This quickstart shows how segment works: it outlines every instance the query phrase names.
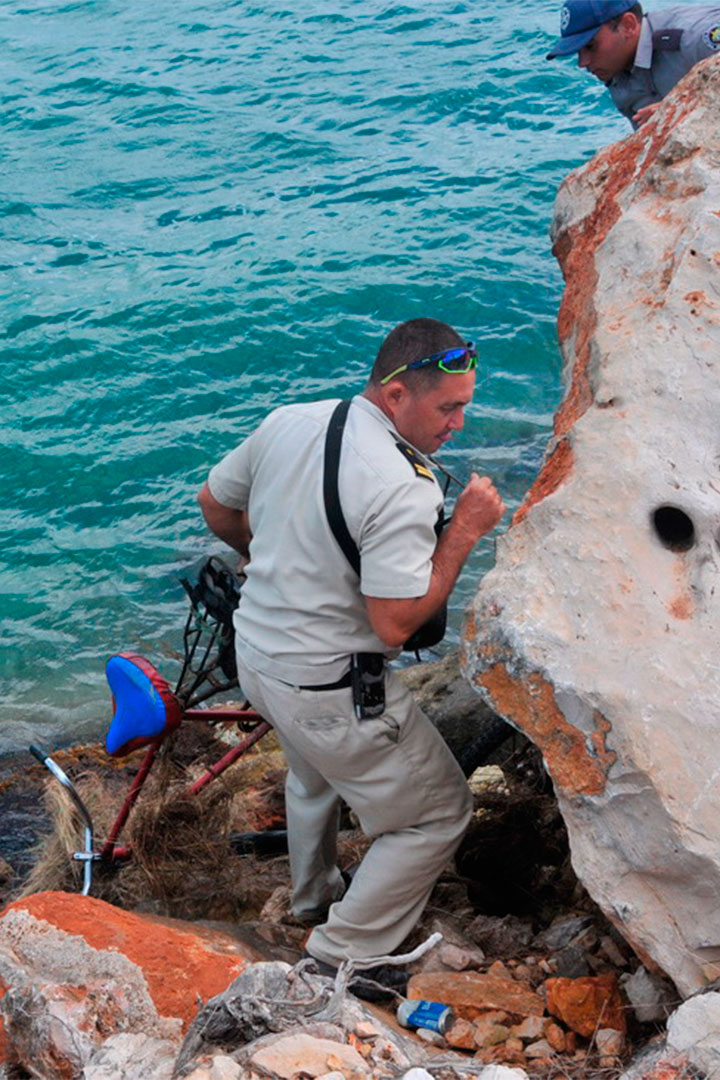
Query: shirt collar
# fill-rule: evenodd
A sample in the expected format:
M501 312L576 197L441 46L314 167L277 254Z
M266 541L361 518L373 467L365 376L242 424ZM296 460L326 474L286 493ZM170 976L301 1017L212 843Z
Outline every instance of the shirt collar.
M420 451L398 432L391 419L377 406L362 394L358 394L353 397L352 402L354 406L357 406L380 422L398 440L406 445L410 446L430 467L434 467L434 463L424 453Z
M633 67L646 69L650 69L652 64L653 52L652 28L647 17L644 17L642 23Z

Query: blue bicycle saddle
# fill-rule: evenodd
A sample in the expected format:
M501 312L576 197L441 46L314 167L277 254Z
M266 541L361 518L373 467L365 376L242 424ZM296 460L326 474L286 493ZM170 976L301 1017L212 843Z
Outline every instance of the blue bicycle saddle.
M183 713L182 708L166 681L149 661L138 655L129 653L120 653L111 657L106 664L106 676L113 696L114 714L106 736L106 750L112 756L122 756L140 747L159 742L180 724Z

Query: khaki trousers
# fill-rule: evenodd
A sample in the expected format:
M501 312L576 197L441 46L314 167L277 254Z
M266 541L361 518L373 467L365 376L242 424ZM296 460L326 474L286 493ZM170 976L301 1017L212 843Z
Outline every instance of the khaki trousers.
M394 673L386 671L386 711L378 719L356 720L350 689L317 692L298 689L251 670L238 659L239 683L256 710L273 724L288 762L286 802L294 913L299 916L331 902L326 923L313 929L306 946L311 956L336 966L346 958L364 958L390 953L403 941L420 917L437 877L454 853L470 820L473 802L462 772L443 740ZM335 856L341 798L355 813L365 834L374 839L349 888L339 900L343 887Z

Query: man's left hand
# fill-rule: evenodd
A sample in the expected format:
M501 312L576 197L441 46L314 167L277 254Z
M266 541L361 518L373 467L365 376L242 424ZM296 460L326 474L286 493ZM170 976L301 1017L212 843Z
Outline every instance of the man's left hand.
M661 103L659 101L640 108L632 117L633 125L640 126L646 122L654 113Z

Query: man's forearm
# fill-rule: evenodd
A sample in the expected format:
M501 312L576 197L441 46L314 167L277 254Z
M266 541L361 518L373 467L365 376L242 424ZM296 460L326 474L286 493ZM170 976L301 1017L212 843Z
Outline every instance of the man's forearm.
M462 568L475 543L475 538L462 527L451 520L441 537L433 557L430 584L424 596L415 598L395 600L365 598L372 625L383 641L391 647L399 647L447 601L456 583Z
M252 536L249 525L248 515L245 510L239 510L224 506L215 499L206 483L199 494L198 499L203 515L208 526L213 533L240 553L245 558L249 558L249 546Z
M476 542L495 527L500 520L505 509L501 499L489 480L473 474L469 483L458 498L452 518L442 535L433 554L430 584L424 596L407 599L397 599L365 597L368 614L373 629L380 639L391 648L399 647L440 608L450 595L465 562Z

